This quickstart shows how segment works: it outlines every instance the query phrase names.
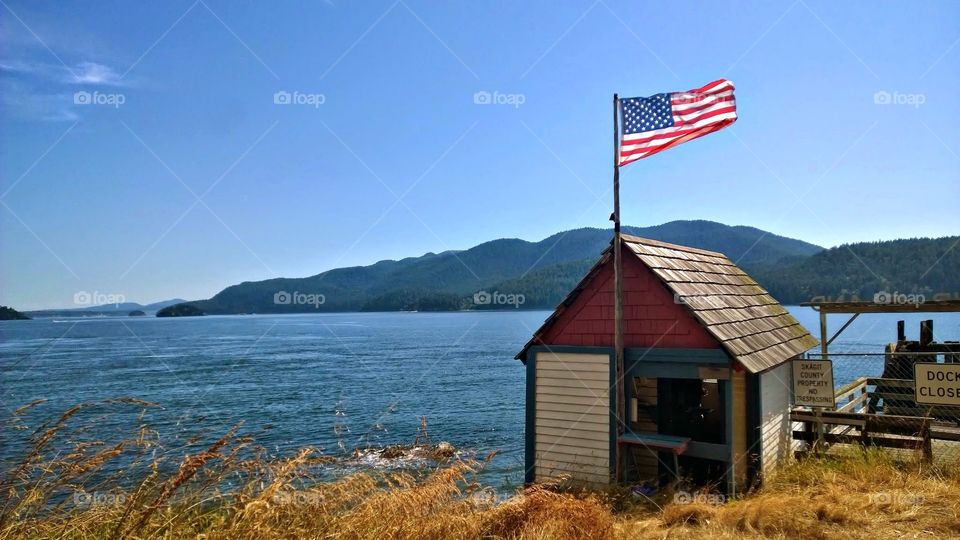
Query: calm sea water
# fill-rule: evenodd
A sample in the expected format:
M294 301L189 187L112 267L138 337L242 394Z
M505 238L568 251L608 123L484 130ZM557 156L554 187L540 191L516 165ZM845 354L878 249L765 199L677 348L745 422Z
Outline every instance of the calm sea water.
M506 312L325 314L238 316L160 319L151 317L14 321L0 323L0 365L3 414L36 399L50 400L43 406L50 416L78 403L129 396L160 404L147 419L163 440L175 441L203 431L219 435L240 421L273 455L287 455L308 444L333 455L369 445L412 443L423 416L433 441L447 441L469 453L500 452L484 473L484 481L503 487L523 483L524 367L514 356L549 312ZM896 320L906 318L908 335L915 340L922 315L863 315L830 349L834 352L878 352L895 337ZM91 437L118 435L136 427L139 408L118 406L116 411L96 417ZM880 375L883 357L836 359L837 385L859 375ZM934 315L937 339L960 339L960 314ZM19 454L19 440L0 429L0 459ZM803 324L816 333L818 316L809 308L791 308ZM838 329L844 317L830 317L832 330Z

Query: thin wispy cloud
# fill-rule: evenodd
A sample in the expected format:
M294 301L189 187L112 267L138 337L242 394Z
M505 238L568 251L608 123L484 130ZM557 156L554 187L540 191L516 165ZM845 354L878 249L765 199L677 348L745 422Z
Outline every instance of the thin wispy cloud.
M122 86L127 85L113 69L105 65L93 62L82 62L75 68L70 76L75 82L83 84L107 85L112 86Z
M0 64L3 92L0 98L7 112L22 120L53 122L75 122L79 117L74 95L78 91L92 91L98 88L131 87L133 82L122 78L111 66L93 61L84 61L68 66L55 63L14 59L1 59Z
M130 86L130 80L121 79L119 74L108 65L90 61L83 61L69 67L58 64L39 62L27 62L19 60L0 60L0 71L12 76L18 76L28 78L34 78L41 82L60 84L75 84L113 86Z

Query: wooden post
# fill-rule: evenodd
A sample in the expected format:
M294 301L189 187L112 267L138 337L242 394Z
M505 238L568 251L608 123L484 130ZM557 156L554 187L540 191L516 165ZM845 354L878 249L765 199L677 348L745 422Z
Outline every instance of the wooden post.
M613 95L613 118L614 174L613 178L614 186L614 208L613 212L614 230L614 269L615 291L614 311L615 319L615 329L614 343L616 368L615 372L617 408L617 434L623 433L625 424L624 365L623 320L623 312L622 299L623 287L621 241L620 203L619 192L619 148L618 117L619 101L618 94ZM615 443L615 480L619 483L623 478L623 466L620 445Z
M919 343L921 350L925 350L928 346L934 342L933 327L933 320L921 321L920 328L920 336Z
M828 352L828 345L827 314L821 311L819 314L820 330L821 340L820 338L821 352L821 360L827 360Z
M925 464L932 464L933 460L933 454L931 432L931 418L926 418L921 429L922 447L922 459Z
M820 322L821 344L821 360L828 360L828 350L829 342L828 337L827 314L821 311L819 314ZM824 446L824 429L821 417L822 407L812 407L817 420L815 426L817 439L816 443L815 454L819 456ZM834 392L833 387L829 391Z

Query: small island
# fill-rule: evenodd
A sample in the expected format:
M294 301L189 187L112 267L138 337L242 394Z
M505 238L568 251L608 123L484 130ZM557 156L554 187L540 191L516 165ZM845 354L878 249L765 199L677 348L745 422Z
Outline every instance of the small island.
M206 315L202 310L191 304L182 303L166 307L160 310L156 313L156 317L178 317L201 316Z
M128 313L128 316L134 317L141 316L145 316L146 314L144 311L140 310L133 310Z
M30 317L10 307L6 306L0 306L0 320L30 320Z

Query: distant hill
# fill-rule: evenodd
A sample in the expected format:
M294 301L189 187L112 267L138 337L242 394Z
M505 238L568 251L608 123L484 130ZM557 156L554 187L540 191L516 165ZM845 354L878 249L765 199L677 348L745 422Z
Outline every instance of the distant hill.
M110 316L126 316L132 311L155 312L166 307L187 302L183 299L177 298L144 305L133 302L127 302L84 307L80 308L58 309L29 311L28 314L34 317L76 317L99 316L103 315Z
M368 266L340 268L303 278L279 278L230 286L208 300L188 302L208 314L277 313L332 311L354 311L433 310L512 308L514 304L505 306L494 301L485 304L474 302L473 294L482 291L525 295L522 308L553 307L609 244L612 233L610 229L584 228L558 233L538 242L515 239L501 239L483 243L467 250L428 254L396 261L386 260ZM804 259L824 249L819 246L744 226L730 226L708 221L676 221L653 227L625 227L623 232L648 238L724 252L750 272L778 266L782 262Z
M25 315L14 309L7 306L0 306L0 320L28 320L31 318Z
M199 309L191 304L181 303L166 307L156 312L156 317L186 317L201 316L206 315Z
M778 265L756 271L754 278L770 291L773 296L785 303L799 303L818 296L837 299L842 295L849 300L853 295L862 300L870 300L879 293L923 294L928 301L937 295L960 300L960 236L933 238L921 238L848 244L826 250L788 264Z

